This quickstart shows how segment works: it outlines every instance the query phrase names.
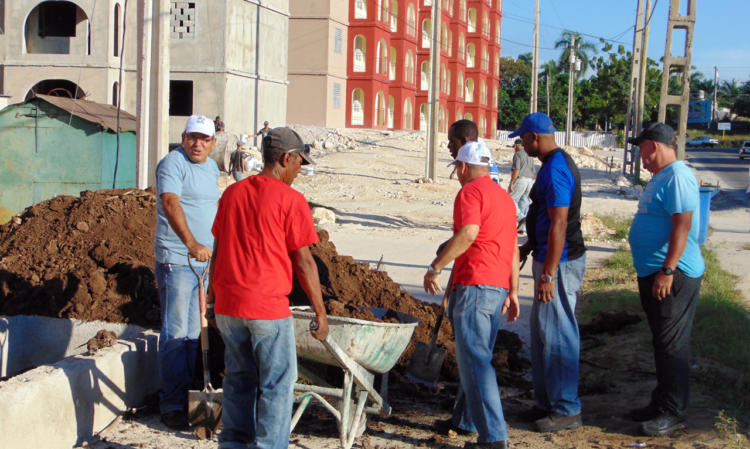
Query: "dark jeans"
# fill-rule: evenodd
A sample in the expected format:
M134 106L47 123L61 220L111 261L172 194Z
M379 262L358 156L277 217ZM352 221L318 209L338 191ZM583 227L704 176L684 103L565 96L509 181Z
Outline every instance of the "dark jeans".
M687 277L680 269L675 271L672 291L669 296L659 301L652 295L652 287L657 273L644 277L639 277L638 281L641 303L646 314L652 335L657 378L657 385L652 393L651 404L681 417L686 416L689 400L689 346L694 316L698 300L702 277L694 278Z

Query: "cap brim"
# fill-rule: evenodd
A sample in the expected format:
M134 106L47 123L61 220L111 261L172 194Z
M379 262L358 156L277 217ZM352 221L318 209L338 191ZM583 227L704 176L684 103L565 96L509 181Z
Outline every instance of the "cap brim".
M640 146L640 145L642 141L639 137L629 137L626 142L632 145Z
M520 136L522 134L522 130L520 129L517 130L513 132L508 135L508 138L512 138Z
M310 155L303 153L305 152L300 151L298 152L302 159L303 159L303 163L300 165L306 165L310 164L315 165L315 163L312 159Z

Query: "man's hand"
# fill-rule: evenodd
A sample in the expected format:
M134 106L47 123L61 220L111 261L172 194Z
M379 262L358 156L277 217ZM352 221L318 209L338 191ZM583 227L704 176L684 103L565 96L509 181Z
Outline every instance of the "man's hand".
M329 333L329 329L327 321L327 316L323 314L321 315L316 315L315 319L317 324L317 329L311 329L311 333L314 338L320 341L324 341Z
M545 303L549 303L554 297L555 290L556 286L555 280L552 280L548 282L539 282L538 285L537 295L536 296L539 301Z
M516 292L509 292L505 299L503 306L501 310L501 314L508 314L507 319L508 322L516 321L519 316L520 312L520 307L518 297Z
M652 288L652 294L659 302L671 294L674 277L674 275L667 275L662 272L658 272L654 280Z
M512 193L513 191L513 183L511 183L513 182L509 183L507 191L509 192L507 193Z
M189 255L198 261L204 262L210 260L212 251L208 246L202 245L196 242L192 246L188 247Z
M431 294L436 294L442 291L442 289L439 283L439 274L433 274L428 271L424 277L423 284L425 291Z

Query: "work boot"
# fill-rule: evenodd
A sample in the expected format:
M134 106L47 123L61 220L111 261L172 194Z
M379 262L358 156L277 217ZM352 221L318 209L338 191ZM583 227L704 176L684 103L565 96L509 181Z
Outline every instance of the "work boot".
M451 418L443 420L438 420L434 421L433 425L433 429L438 433L445 435L449 435L450 431L454 431L458 435L466 436L476 434L476 432L465 430L460 428L454 424Z
M641 424L641 430L645 435L652 436L662 436L671 434L674 430L686 429L686 424L684 419L668 412L663 412L656 417Z
M662 413L659 407L650 403L647 406L630 410L628 414L629 418L634 421L639 422L648 421L653 419L657 417Z
M561 415L557 413L553 413L543 418L535 421L535 427L540 432L555 432L560 430L577 428L582 426L582 419L580 414L574 415Z
M171 429L176 430L186 430L189 428L189 424L187 416L185 412L178 410L166 412L161 414L161 422L166 426Z
M480 443L468 442L464 444L464 449L507 449L510 447L507 440L503 440L501 441L490 442Z
M536 406L536 405L518 414L518 419L523 422L534 422L547 416L551 413L550 412L539 407Z

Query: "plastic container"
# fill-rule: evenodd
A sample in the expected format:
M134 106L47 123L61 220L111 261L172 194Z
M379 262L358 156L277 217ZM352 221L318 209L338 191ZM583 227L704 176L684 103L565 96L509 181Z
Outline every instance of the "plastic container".
M707 237L710 220L710 210L711 200L719 191L719 189L714 187L700 187L699 212L699 228L698 243L702 245L705 243Z

